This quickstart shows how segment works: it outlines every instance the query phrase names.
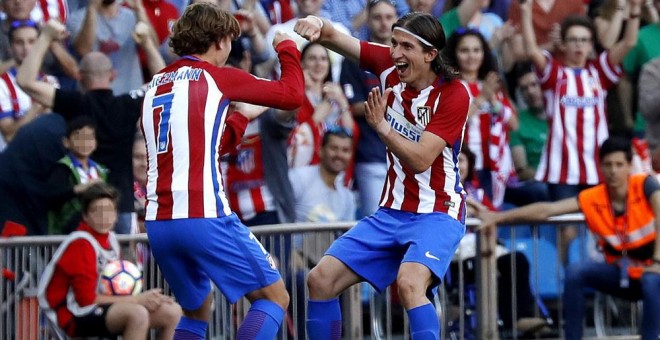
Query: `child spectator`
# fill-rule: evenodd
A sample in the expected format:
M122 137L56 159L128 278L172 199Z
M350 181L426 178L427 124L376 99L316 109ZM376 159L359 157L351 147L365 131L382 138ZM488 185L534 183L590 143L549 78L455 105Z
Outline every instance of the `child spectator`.
M68 123L66 135L63 139L63 143L68 152L64 157L59 160L57 165L52 171L48 181L48 190L52 204L49 214L49 234L67 234L76 229L81 220L81 208L80 201L77 196L94 183L107 180L107 169L90 158L91 154L96 150L97 144L95 132L96 128L90 116L79 116Z
M104 183L96 183L88 188L81 196L83 220L77 230L68 237L57 250L47 267L39 284L39 303L49 320L58 326L71 337L106 336L122 335L123 339L145 339L147 332L150 327L159 329L158 339L172 339L175 327L182 313L180 306L174 302L172 298L161 294L160 289L152 289L135 296L111 296L98 294L99 272L107 262L118 258L119 247L112 229L117 221L117 190Z

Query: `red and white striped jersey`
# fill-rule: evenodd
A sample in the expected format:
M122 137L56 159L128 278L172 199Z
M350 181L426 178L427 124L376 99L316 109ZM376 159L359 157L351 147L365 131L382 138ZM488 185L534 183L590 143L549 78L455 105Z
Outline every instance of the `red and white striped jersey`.
M235 151L229 154L226 172L226 180L227 194L231 208L238 215L241 220L248 220L256 216L256 214L268 211L276 211L274 199L264 180L264 170L262 154L263 150L259 130L259 121L253 120L248 125L240 144Z
M601 53L596 60L589 60L583 69L564 67L546 51L547 66L539 74L546 101L546 111L548 115L549 135L536 174L537 180L555 184L565 184L574 185L583 184L596 185L602 180L598 165L599 148L603 141L608 138L608 129L605 102L607 90L618 82L622 72L620 65L610 65L607 52Z
M513 162L509 145L509 129L508 124L510 120L516 113L508 98L502 91L498 91L496 96L501 108L493 108L490 103L485 103L483 107L469 118L464 139L467 146L475 155L475 170L490 170L492 174L492 203L498 208L503 202L507 182L514 169ZM481 93L482 81L468 83L463 81L469 91L471 98L475 98Z
M143 105L141 123L147 146L148 163L146 221L188 218L215 218L229 215L231 211L225 195L221 174L219 154L221 143L226 135L225 122L230 101L240 101L292 111L301 105L304 94L304 84L300 61L300 54L292 40L278 44L278 51L284 74L279 82L259 78L238 69L227 67L220 68L194 57L183 57L154 76L148 86Z
M11 118L15 120L19 119L25 115L32 106L32 100L29 95L22 90L17 84L16 79L17 69L13 67L9 69L9 71L1 75L0 76L0 119ZM51 76L41 75L39 78L59 88L59 84L56 78Z
M61 23L65 24L67 20L69 12L67 2L66 0L38 0L35 6L30 14L30 19L38 23L44 23L51 19L56 19Z
M429 87L419 91L400 81L390 55L389 47L373 43L361 42L360 66L379 76L382 88L393 88L393 93L389 96L386 118L394 130L409 140L418 143L424 131L435 134L447 142L447 146L426 171L417 174L388 149L387 160L388 171L380 203L384 207L417 213L443 212L460 221L464 221L465 209L465 193L459 180L457 163L466 123L469 101L469 95L464 85L457 80L445 81L440 77Z

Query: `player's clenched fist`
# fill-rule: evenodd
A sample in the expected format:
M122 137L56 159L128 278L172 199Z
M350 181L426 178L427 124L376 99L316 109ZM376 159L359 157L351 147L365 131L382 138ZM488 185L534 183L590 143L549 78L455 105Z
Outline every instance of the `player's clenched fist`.
M311 15L310 15L305 18L299 19L296 23L294 27L294 31L309 41L312 42L316 41L320 36L323 25L323 21L321 18Z
M273 48L277 48L275 47L281 42L285 40L292 40L292 38L287 34L280 31L277 31L274 36L272 44Z

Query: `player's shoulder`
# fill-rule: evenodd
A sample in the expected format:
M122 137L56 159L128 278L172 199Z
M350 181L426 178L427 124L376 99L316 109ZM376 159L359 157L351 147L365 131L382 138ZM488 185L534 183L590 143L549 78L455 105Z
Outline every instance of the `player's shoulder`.
M462 97L469 98L469 90L466 84L457 78L455 79L450 79L445 81L440 84L439 89L442 93L443 97L449 97L453 98L458 99Z

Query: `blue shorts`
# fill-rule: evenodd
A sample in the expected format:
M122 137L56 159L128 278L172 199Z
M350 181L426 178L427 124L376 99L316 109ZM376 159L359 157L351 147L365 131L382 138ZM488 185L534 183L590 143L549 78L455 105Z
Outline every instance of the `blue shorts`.
M212 280L226 298L233 303L246 294L277 282L281 277L271 257L248 228L241 223L235 214L220 218L180 219L164 221L145 221L152 253L163 275L183 309L188 310L197 310L211 291L210 281Z
M381 207L372 215L363 219L354 227L334 242L325 254L335 257L341 261L380 292L384 290L395 281L401 263L408 262L416 262L428 267L435 277L431 288L435 287L445 275L454 254L465 231L465 225L444 213L429 213L419 214L389 209Z

